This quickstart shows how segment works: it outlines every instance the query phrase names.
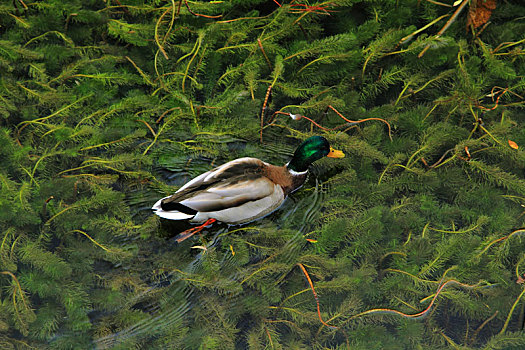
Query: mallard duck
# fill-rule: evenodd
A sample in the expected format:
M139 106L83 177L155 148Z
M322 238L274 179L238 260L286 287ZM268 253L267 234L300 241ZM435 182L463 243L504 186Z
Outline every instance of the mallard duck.
M152 208L156 215L166 219L175 220L187 220L193 223L203 223L207 224L217 221L233 225L249 222L267 215L280 207L287 196L302 186L306 179L309 165L325 156L335 158L345 157L343 152L332 148L323 136L313 136L304 141L296 150L291 161L283 166L272 165L256 158L245 157L233 160L198 176L184 185L172 195L158 200Z

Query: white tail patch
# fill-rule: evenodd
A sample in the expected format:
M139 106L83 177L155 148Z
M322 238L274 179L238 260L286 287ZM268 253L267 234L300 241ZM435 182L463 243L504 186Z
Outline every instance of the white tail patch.
M152 210L156 211L158 210L162 210L161 206L161 202L165 199L170 197L165 197L160 199L153 205Z
M156 215L163 218L171 220L186 220L194 217L194 215L188 214L183 213L178 211L164 211L161 207L161 202L165 199L170 197L164 197L156 202L153 206L152 209Z
M160 217L163 218L171 220L185 220L190 219L194 217L194 215L187 214L177 211L165 211L161 209L159 210L155 210L154 213Z

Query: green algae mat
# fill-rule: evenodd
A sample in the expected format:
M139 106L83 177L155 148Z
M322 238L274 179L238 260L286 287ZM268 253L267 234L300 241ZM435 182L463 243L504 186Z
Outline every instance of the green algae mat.
M14 0L0 2L0 349L524 349L525 304L525 152L525 4L519 0L383 0L339 0L316 2L309 0L236 0L224 1L96 0L42 1ZM347 155L343 160L324 159L313 164L307 183L270 216L241 226L214 225L176 246L171 238L192 225L163 220L152 214L150 206L202 172L239 157L256 157L276 165L285 164L302 140L320 134Z

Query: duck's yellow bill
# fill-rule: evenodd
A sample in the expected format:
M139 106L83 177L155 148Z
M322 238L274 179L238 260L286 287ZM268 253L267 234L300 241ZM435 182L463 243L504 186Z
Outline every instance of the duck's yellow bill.
M344 158L345 156L345 155L342 151L333 149L334 148L330 148L330 152L327 155L327 157L336 158Z

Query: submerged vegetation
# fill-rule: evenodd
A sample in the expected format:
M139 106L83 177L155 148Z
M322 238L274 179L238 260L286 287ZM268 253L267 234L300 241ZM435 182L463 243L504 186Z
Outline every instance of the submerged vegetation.
M417 1L332 0L327 2L254 0L206 1L82 0L31 2L16 0L0 3L0 345L1 349L51 348L295 349L524 348L525 198L525 113L525 38L525 4L521 1L469 0ZM150 214L151 205L197 174L237 157L254 156L275 164L284 164L300 141L314 134L322 134L348 157L338 162L319 161L305 186L268 218L238 227L217 226L177 247L168 245L170 237L183 230Z

